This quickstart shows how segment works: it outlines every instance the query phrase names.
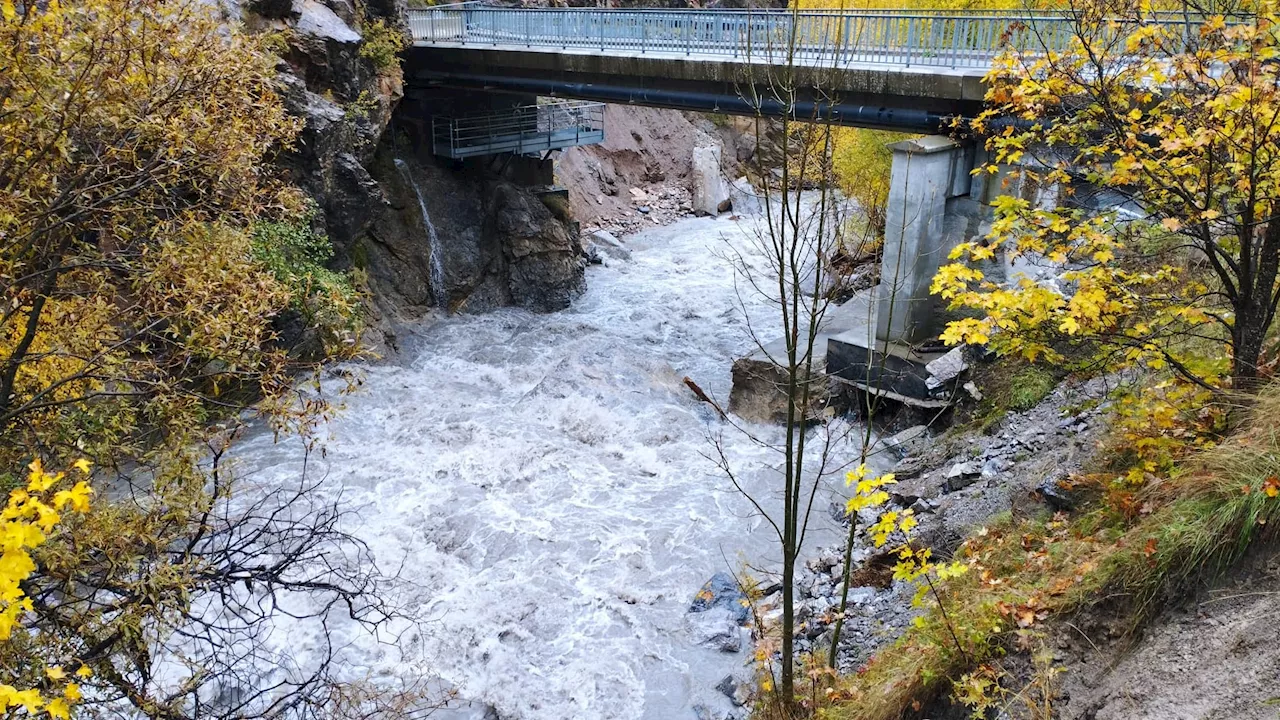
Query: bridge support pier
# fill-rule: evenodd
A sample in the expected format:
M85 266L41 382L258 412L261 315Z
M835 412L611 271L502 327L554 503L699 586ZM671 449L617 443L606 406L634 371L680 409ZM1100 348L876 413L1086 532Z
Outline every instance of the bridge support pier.
M991 213L983 195L987 189L982 182L974 182L970 174L977 159L977 148L942 136L928 136L891 144L893 155L880 283L870 300L869 323L830 337L827 356L828 373L864 390L874 390L882 396L920 406L948 405L955 388L930 386L926 363L941 356L947 349L927 342L936 337L946 320L945 307L928 292L934 276L957 244L983 234Z
M914 344L927 339L936 332L934 300L928 290L934 276L952 248L961 240L948 230L948 200L969 195L975 148L941 136L926 136L892 144L893 157L887 211L876 328L876 338L886 342Z

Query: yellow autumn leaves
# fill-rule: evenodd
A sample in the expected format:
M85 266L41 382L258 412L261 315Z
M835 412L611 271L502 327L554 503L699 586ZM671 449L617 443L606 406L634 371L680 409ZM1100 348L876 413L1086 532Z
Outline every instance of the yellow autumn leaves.
M864 530L876 548L883 548L894 533L902 533L903 543L893 551L899 559L894 568L894 579L913 582L931 573L943 580L960 575L967 571L968 567L958 562L939 564L932 562L932 551L928 548L916 548L911 541L911 533L919 524L913 510L883 510L878 513L875 521ZM854 488L854 495L846 502L846 511L852 515L867 508L881 508L890 500L889 494L884 488L897 482L895 475L891 473L868 478L869 471L865 464L861 464L846 475L846 485ZM919 593L916 598L917 604L922 597Z
M37 567L30 553L44 543L48 535L61 520L64 511L87 512L92 491L87 480L90 468L88 461L81 459L72 465L80 479L71 484L66 472L48 473L38 458L30 464L25 486L12 490L0 515L0 642L9 640L22 615L32 610L32 600L24 595L21 585ZM53 718L69 718L71 705L81 698L80 688L74 681L62 685L61 697L47 697L36 688L20 689L0 682L0 714L20 707L31 716L43 711ZM59 683L66 679L66 672L59 666L49 666L45 672L47 679ZM82 678L90 675L88 668L82 666L76 674Z

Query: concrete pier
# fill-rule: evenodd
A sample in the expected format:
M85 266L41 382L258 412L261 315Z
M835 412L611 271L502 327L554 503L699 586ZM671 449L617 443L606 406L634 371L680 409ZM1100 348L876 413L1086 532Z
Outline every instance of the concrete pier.
M937 333L934 303L929 291L932 279L958 240L947 229L948 199L968 195L971 186L969 174L973 166L973 148L941 136L927 136L891 144L893 155L881 275L876 338L886 342L915 344Z

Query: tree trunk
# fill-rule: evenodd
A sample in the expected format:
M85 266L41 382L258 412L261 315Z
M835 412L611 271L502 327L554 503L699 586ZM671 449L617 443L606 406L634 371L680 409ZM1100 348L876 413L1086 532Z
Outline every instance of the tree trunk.
M1232 329L1232 386L1238 392L1253 394L1261 387L1260 366L1268 332L1274 319L1277 275L1280 271L1280 222L1268 222L1257 241L1260 245L1256 257L1249 253L1241 260L1253 260L1243 266L1253 271L1240 274L1239 283L1240 290L1235 305L1235 323Z
M1260 387L1259 369L1266 332L1266 309L1258 307L1255 301L1251 307L1240 308L1237 312L1235 326L1232 333L1233 337L1232 385L1236 391L1252 394Z
M781 676L778 690L779 704L786 716L790 717L794 696L794 622L795 618L794 607L794 569L795 561L793 553L784 548L782 587L783 601L783 624L781 658Z

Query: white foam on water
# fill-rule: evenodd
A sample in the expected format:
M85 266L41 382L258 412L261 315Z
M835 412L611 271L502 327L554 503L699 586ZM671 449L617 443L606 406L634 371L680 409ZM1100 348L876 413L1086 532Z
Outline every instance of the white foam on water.
M736 291L735 272L721 255L727 238L746 248L738 222L704 217L650 230L628 240L634 259L589 269L587 294L561 313L541 315L511 309L478 316L456 316L421 328L401 363L359 368L365 382L328 427L323 458L313 454L311 471L326 474L325 492L342 494L343 502L359 511L347 528L368 542L383 570L399 570L406 583L395 598L428 621L388 643L376 642L355 627L341 627L342 661L353 675L432 675L456 686L465 698L492 705L503 719L535 720L687 718L694 703L724 704L712 687L725 673L742 670L750 653L726 654L694 646L682 622L691 597L715 571L738 569L742 558L767 563L776 553L767 527L713 463L709 435L724 432L726 452L755 491L765 494L765 468L779 459L734 433L681 383L685 375L727 403L732 360L753 350ZM297 478L302 454L296 443L275 444L265 433L250 439L236 453L249 478L268 485ZM763 299L746 296L746 310L767 323ZM294 631L288 641L301 652L315 642ZM826 519L825 499L816 512Z

